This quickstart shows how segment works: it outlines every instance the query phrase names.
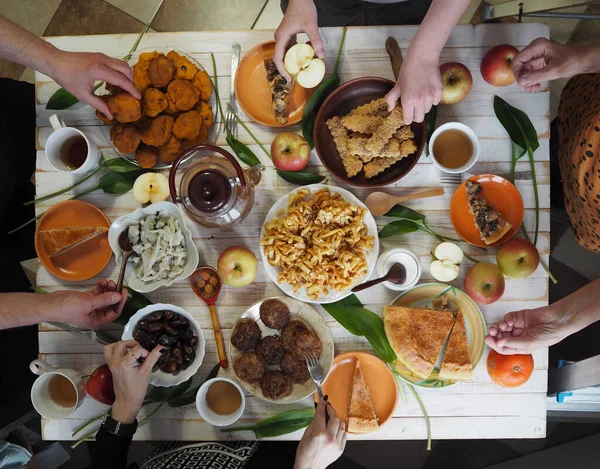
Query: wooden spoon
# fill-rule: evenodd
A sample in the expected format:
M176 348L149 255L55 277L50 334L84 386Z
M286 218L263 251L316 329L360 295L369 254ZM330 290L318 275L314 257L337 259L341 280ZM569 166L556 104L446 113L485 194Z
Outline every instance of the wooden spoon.
M194 271L190 278L190 283L194 293L208 305L215 337L220 365L224 369L228 367L228 363L224 345L224 341L216 309L216 302L222 286L222 283L217 271L213 268L209 266L203 266Z
M116 290L120 294L123 288L124 278L127 262L130 256L134 254L132 249L133 247L129 239L128 234L129 228L127 228L121 232L118 239L118 243L121 250L122 255L122 259Z
M395 205L402 202L423 198L444 195L444 188L440 187L403 196L396 196L382 192L373 192L366 198L365 203L373 216L381 216L385 214Z
M371 280L352 288L352 292L358 292L366 289L385 281L389 281L394 284L399 285L403 284L406 280L406 270L404 265L400 263L396 263L391 266L386 275L377 279Z

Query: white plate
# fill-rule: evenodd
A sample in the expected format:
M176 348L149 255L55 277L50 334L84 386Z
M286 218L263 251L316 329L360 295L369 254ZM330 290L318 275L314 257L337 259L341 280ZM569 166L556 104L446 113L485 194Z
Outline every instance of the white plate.
M195 349L196 355L194 360L187 369L179 371L175 373L166 373L161 370L157 370L151 373L149 381L153 386L166 387L174 386L183 383L196 374L202 363L205 353L205 342L202 330L194 317L188 312L179 307L169 304L158 303L147 306L139 310L133 315L125 326L122 336L122 340L133 340L133 333L138 321L154 311L165 310L173 311L188 319L195 334L198 338L198 342Z
M275 299L282 302L289 308L291 315L291 320L296 319L303 322L317 334L322 343L322 352L319 360L325 380L332 366L334 355L334 344L332 335L326 322L320 314L309 305L289 297L276 297L274 298L266 298L254 304L243 313L233 326L232 332L241 319L249 318L257 322L262 333L262 337L273 335L278 335L280 331L266 327L260 319L259 309L262 303L270 299ZM255 396L265 401L277 404L286 404L300 401L312 395L316 390L316 384L310 379L303 384L293 384L293 390L290 395L278 400L270 399L264 396L258 384L250 384L237 378L242 387ZM238 350L229 340L229 354L232 365L236 358L245 352ZM278 365L268 366L268 369L279 369Z
M187 257L183 272L177 277L170 279L162 279L152 282L144 282L136 277L130 257L126 268L125 279L126 285L136 291L142 293L146 293L151 292L161 287L171 286L176 281L188 278L196 269L198 265L199 257L198 251L193 241L191 232L187 226L182 213L176 205L170 202L160 202L138 209L131 214L123 216L118 218L111 224L108 235L109 244L115 256L117 264L121 264L122 256L118 242L119 234L130 226L138 223L142 218L160 211L165 212L175 217L178 221L186 242Z
M366 253L367 273L364 277L358 279L351 285L347 289L338 291L330 288L328 295L322 295L316 299L309 298L306 293L306 289L302 287L295 294L291 284L277 282L281 268L270 265L264 251L263 246L260 246L260 252L264 267L270 279L286 294L301 301L310 303L321 304L336 302L352 294L351 289L355 286L367 280L373 271L376 265L379 252L379 243L377 226L374 218L366 206L355 196L349 191L339 187L321 184L314 184L296 189L280 199L273 205L268 213L261 229L260 240L262 240L264 235L264 226L267 222L276 217L277 213L287 209L290 194L294 194L301 190L309 190L312 194L326 187L332 193L339 193L348 202L365 209L364 222L368 230L368 234L374 237L374 247L371 251Z

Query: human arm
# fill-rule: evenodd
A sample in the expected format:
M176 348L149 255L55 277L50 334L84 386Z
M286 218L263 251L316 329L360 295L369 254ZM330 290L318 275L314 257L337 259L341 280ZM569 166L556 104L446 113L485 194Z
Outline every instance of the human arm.
M539 349L554 345L570 335L581 330L600 319L600 279L597 279L581 289L549 306L530 310L523 310L509 313L496 325L490 326L488 335L485 339L487 345L502 354L527 354Z
M405 57L395 86L386 96L389 110L393 109L401 97L404 121L407 126L412 122L422 122L426 113L430 110L432 106L438 104L442 96L442 85L439 67L439 58L442 50L458 20L469 4L471 0L433 0L429 9L421 25L412 40Z
M313 0L290 0L285 14L281 22L274 35L276 42L274 54L274 62L279 72L289 83L293 80L284 67L284 58L286 50L296 42L296 35L303 32L307 34L316 54L320 58L324 58L324 48L322 40L318 30L318 24L317 11L315 6Z
M121 314L127 297L127 290L123 289L121 293L116 293L116 284L112 281L100 280L92 290L84 292L65 290L48 294L30 293L0 293L0 329L5 329L36 324L46 321L63 322L89 329L97 329L107 323L111 322Z
M58 49L51 44L31 34L0 15L0 57L16 63L31 67L51 77L58 83L81 101L90 105L112 119L112 115L106 103L93 93L94 81L103 81L119 87L126 91L136 98L141 100L141 96L133 84L133 77L131 69L124 61L112 58L100 53L69 52Z
M569 78L579 74L600 72L600 45L595 45L584 47L576 45L565 45L543 38L538 38L516 55L512 62L512 67L515 78L519 85L529 92L540 90L540 82L553 80L559 78Z

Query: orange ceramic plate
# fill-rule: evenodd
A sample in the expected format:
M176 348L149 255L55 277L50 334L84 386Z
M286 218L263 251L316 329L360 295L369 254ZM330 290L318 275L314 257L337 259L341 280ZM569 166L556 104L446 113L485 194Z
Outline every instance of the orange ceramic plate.
M244 112L256 122L271 127L285 127L301 122L305 105L308 99L312 94L314 89L305 89L294 83L287 110L288 122L282 125L276 119L271 107L271 93L264 65L264 59L273 57L274 53L275 41L271 41L260 44L252 49L244 56L239 65L235 78L235 92L239 103Z
M100 273L107 265L112 255L108 240L107 234L100 235L66 252L51 259L46 255L38 235L40 230L74 227L110 227L110 221L102 211L90 203L74 200L58 203L44 213L37 225L35 239L35 247L39 260L49 272L61 279L72 281L81 281L89 279Z
M524 214L524 207L522 198L516 187L507 180L499 176L491 174L480 174L469 179L478 183L484 188L482 194L492 208L500 213L504 219L512 225L512 229L501 239L492 245L486 245L481 239L473 218L469 210L466 194L466 181L459 186L452 199L450 209L451 220L456 232L467 242L478 247L493 247L502 245L513 237L519 229L522 223Z
M364 352L346 352L335 357L333 364L322 387L323 394L328 396L328 400L336 411L340 420L347 423L350 400L350 395L356 360L360 361L361 370L369 390L374 409L379 421L380 427L391 418L397 403L398 395L397 383L389 367L381 360L372 354ZM314 399L318 401L318 396L315 392Z

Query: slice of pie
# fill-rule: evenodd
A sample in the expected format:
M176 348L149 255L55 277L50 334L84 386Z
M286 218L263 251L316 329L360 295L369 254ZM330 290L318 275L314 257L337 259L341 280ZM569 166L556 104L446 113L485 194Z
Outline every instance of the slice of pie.
M473 380L473 372L468 345L464 315L459 311L456 318L442 362L441 368L439 374L440 379L445 380Z
M465 187L467 195L469 210L473 217L476 226L482 239L486 245L490 245L498 241L506 235L511 230L512 225L503 219L501 215L490 206L482 195L483 189L481 185L472 181L468 180Z
M379 426L377 417L374 410L371 399L369 390L360 367L360 363L357 359L355 367L351 391L350 402L348 413L348 431L352 433L367 433L377 430Z
M62 228L58 229L42 230L38 232L43 247L46 253L50 257L54 257L86 242L99 235L107 232L109 228L103 227L76 227L72 228Z
M424 379L428 378L432 371L454 323L454 318L452 312L397 306L384 306L383 317L385 332L392 348L401 362L414 374Z
M281 124L287 123L288 117L286 111L290 99L291 85L279 72L273 60L274 59L264 59L264 64L267 74L267 78L270 87L272 98L272 110L274 111L276 120Z

